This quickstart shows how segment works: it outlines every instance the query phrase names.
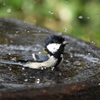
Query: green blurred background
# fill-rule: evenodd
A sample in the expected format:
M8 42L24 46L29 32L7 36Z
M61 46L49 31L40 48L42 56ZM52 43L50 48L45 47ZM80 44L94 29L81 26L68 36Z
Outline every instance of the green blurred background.
M20 19L26 22L37 25L46 27L53 30L65 33L65 34L69 34L75 37L80 38L86 41L90 42L95 45L99 47L100 47L100 0L0 0L0 17L7 17L11 18Z

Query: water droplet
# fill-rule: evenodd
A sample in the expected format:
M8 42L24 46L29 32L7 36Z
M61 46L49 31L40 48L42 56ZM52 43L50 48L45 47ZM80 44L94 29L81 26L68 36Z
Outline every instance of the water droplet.
M73 54L70 53L70 57L73 58Z
M3 5L5 6L6 4L4 1Z
M68 1L66 0L65 2L67 5Z
M59 73L59 76L62 76L62 73Z
M54 12L53 11L49 11L50 14L54 14Z
M49 19L49 21L52 21L52 19Z
M8 7L7 12L10 13L11 11L10 7L9 9Z
M33 79L34 78L35 80L35 76L31 76L29 77Z
M90 17L87 17L88 20Z
M8 55L11 55L11 53L8 53Z
M38 54L41 54L43 52L38 52Z
M28 34L30 31L27 31Z
M25 8L22 7L21 9L23 10Z
M13 70L9 67L8 68L9 68L9 71Z
M16 57L15 57L10 60L16 61Z
M29 79L24 79L25 82L29 81L27 80Z
M38 20L33 20L34 23L38 22L36 21Z
M36 81L35 82L39 84L40 83L40 79L36 79Z
M40 29L39 32L40 33L41 33Z
M74 65L79 66L81 65L81 62L77 61L76 62L75 60Z
M94 41L90 42L95 45L95 42Z
M92 53L88 53L88 56L92 55L90 54Z
M16 36L17 36L17 34L13 34Z
M83 15L82 17L81 15L77 18L82 19L83 19Z
M19 31L16 31L16 33L19 33Z
M25 70L24 66L23 68L22 66L22 70Z
M25 76L28 74L24 73L22 74Z
M12 39L11 41L10 39L10 43L13 43Z
M52 72L54 69L54 67L51 67Z
M66 63L70 62L68 61L70 60L66 60Z
M34 5L36 2L37 1L34 1Z
M64 32L67 32L67 28L64 28Z
M42 67L39 69L44 70L44 68Z

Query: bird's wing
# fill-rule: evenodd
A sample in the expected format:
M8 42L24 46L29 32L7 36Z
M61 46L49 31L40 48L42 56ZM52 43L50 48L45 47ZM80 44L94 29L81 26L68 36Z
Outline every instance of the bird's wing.
M45 61L49 59L49 56L48 55L43 53L35 54L33 52L32 56L34 61Z
M24 59L13 61L15 60L0 60L0 63L5 64L14 65L18 65L22 66L27 63L36 62L43 62L49 59L49 58L50 57L45 54L41 54L43 53L40 54L36 55L38 54L34 54L34 57L31 59Z

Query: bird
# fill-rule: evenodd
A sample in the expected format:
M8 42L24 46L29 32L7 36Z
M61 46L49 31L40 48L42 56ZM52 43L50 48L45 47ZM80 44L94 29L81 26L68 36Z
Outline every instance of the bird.
M64 58L63 56L64 50L64 49L67 43L64 37L60 35L52 35L48 37L45 41L44 49L46 53L44 54L40 53L37 55L33 53L32 55L33 59L31 60L24 60L26 61L21 60L14 62L12 62L12 64L19 65L21 66L30 68L35 69L44 69L53 68L57 68L57 66L61 64ZM6 63L8 63L7 61Z

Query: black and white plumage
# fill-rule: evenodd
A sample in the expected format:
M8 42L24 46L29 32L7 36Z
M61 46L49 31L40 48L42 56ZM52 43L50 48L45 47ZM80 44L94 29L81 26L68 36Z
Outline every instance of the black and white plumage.
M63 58L64 46L65 48L66 43L65 39L61 36L57 35L53 35L49 37L48 37L45 42L45 50L47 53L45 57L47 58L45 60L41 60L41 59L40 55L36 55L39 57L37 58L35 54L32 54L33 58L33 60L31 61L25 61L24 64L21 60L15 63L17 66L17 64L23 66L24 67L28 67L34 69L46 69L51 67L55 67L54 68L60 64L62 62Z

